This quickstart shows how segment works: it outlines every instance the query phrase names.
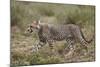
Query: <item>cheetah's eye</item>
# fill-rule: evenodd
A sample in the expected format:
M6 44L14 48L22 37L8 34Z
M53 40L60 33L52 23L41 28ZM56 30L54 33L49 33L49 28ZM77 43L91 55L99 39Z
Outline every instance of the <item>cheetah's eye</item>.
M29 29L26 31L31 31Z

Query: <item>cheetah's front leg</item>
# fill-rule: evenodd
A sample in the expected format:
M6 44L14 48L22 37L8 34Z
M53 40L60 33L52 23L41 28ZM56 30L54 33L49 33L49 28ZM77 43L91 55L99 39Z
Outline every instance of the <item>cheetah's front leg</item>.
M51 50L51 52L54 56L56 54L53 43L53 40L48 40L48 43Z
M33 45L33 49L32 52L36 52L40 50L39 49L45 45L47 43L40 40L37 44Z

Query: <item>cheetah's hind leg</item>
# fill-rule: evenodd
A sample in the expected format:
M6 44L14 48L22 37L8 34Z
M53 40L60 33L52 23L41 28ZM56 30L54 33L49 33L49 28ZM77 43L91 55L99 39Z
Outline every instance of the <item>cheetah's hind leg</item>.
M74 46L75 40L74 42L73 38L70 38L66 40L68 44L68 48L65 48L65 50L69 48L69 50L67 54L66 53L65 58L67 58L72 57L75 50L75 44Z

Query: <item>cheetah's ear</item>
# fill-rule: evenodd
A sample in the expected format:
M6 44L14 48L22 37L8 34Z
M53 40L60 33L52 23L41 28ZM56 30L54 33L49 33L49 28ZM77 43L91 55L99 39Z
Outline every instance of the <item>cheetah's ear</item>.
M35 22L34 19L32 23L36 24L36 20Z
M33 23L38 25L39 23L40 25L40 20L36 20L38 21L33 21Z
M38 20L38 24L42 23L40 21L40 20Z

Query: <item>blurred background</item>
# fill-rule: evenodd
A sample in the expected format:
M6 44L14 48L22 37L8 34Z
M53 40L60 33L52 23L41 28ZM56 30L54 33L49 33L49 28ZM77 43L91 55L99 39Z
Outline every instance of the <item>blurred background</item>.
M39 20L44 23L59 24L68 24L70 23L79 25L82 29L83 34L84 34L86 39L88 40L92 38L93 34L95 34L95 6L87 5L83 5L65 4L50 3L34 2L27 2L21 1L11 0L11 64L16 66L17 65L28 65L45 64L59 63L72 62L90 61L94 61L95 59L95 44L94 40L89 46L91 46L87 49L89 49L89 53L85 56L82 54L84 51L84 49L78 44L76 44L77 48L72 56L68 58L63 56L68 52L64 53L63 54L63 49L68 46L65 46L64 43L66 42L60 42L55 44L58 44L54 46L55 50L55 55L53 55L52 56L51 51L48 46L49 45L44 46L41 50L35 53L33 53L31 52L32 48L33 45L38 42L38 38L36 33L30 34L30 36L26 36L25 37L24 32L27 28L30 23L32 23L33 20Z

